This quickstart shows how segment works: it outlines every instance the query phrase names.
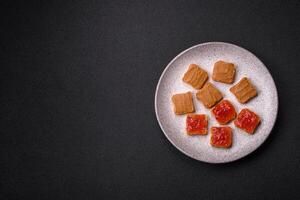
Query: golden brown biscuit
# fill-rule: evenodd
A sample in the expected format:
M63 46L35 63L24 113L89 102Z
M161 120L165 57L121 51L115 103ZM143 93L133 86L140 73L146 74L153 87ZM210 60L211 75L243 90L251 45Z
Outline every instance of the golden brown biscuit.
M251 84L250 80L245 77L244 77L234 86L230 88L230 90L236 97L240 103L245 103L257 95L257 92L254 86L254 85Z
M174 113L178 115L187 114L187 113L191 113L195 112L195 110L193 102L192 94L191 92L187 92L187 93L176 94L172 96L172 100L174 107Z
M235 71L235 67L233 63L228 63L223 61L219 61L215 63L214 66L212 78L215 82L216 81L224 83L233 83L234 81Z
M208 75L206 71L200 68L198 65L194 64L190 64L188 69L186 73L185 73L183 78L182 79L182 80L196 89L201 89L207 80L208 79Z
M212 84L208 82L205 85L201 90L197 92L196 96L198 100L199 100L203 103L206 108L210 108L212 107L222 99L223 97L220 91Z

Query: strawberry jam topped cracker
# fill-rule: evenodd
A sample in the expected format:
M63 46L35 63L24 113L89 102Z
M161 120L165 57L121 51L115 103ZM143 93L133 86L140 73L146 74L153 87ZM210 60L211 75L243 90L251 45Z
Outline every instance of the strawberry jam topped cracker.
M260 117L256 114L250 110L246 108L247 109L242 109L240 113L238 114L237 118L234 122L235 126L245 131L250 134L253 134L257 126L259 125L260 121Z
M187 134L192 135L203 135L207 134L207 127L208 123L207 116L203 114L189 114L186 119L186 128Z
M229 127L212 127L211 130L211 138L210 142L212 146L217 147L223 148L227 148L231 147L232 143L232 129Z
M231 103L231 102L227 100L223 100L215 106L212 110L212 114L214 115L217 121L221 124L226 124L232 120L236 117L236 112L234 107Z

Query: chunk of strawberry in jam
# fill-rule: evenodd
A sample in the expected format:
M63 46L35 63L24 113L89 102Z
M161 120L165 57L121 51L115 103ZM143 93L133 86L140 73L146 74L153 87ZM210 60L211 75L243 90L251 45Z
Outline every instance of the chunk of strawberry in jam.
M189 114L186 119L186 130L189 135L202 135L207 134L207 125L208 123L207 116L202 114L198 115L199 114Z
M248 109L242 109L240 113L238 114L237 118L234 122L235 126L245 131L250 134L253 134L257 126L259 125L260 121L260 117L256 114L250 110Z

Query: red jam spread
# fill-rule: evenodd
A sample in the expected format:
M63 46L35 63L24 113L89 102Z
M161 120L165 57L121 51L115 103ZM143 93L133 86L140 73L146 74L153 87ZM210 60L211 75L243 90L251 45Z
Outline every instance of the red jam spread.
M211 130L211 145L215 147L227 148L231 147L232 143L232 129L229 127L212 127Z
M235 126L236 126L239 128L244 130L245 131L250 134L253 134L256 128L260 122L260 118L253 112L248 109L242 109L240 113L238 114L237 118L234 122Z
M231 102L227 100L223 100L215 106L212 110L212 112L216 119L220 124L226 124L232 120L236 117L236 112L234 107L231 103Z
M207 134L207 126L208 122L207 120L207 116L202 114L198 115L199 114L189 114L186 119L186 130L189 135L202 135Z

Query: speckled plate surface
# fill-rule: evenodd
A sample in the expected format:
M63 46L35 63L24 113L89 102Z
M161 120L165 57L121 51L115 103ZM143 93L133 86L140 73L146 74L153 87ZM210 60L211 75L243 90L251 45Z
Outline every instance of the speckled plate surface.
M249 154L259 147L266 139L269 135L273 127L276 120L278 108L278 99L276 86L271 75L265 66L255 55L241 47L232 44L220 42L210 42L194 46L184 51L177 56L167 65L160 78L157 87L155 97L155 108L157 119L163 132L171 143L178 149L185 154L197 160L212 163L221 163L230 162L241 158ZM208 128L219 125L211 114L210 109L206 109L195 97L196 90L182 81L183 75L191 63L198 64L209 73L209 81L213 83L222 93L225 99L229 99L234 105L238 113L243 108L249 108L258 114L261 118L261 123L253 135L249 135L243 131L235 127L232 121L229 125L233 130L233 143L230 149L215 148L210 145L210 132L204 136L190 136L186 134L185 127L185 123L186 115L179 116L174 114L171 99L173 94L191 91L194 95L194 102L197 114L207 114L209 118L209 124ZM235 97L228 89L238 82L244 76L248 77L256 87L259 95L245 104L240 104ZM234 63L236 67L236 75L234 84L226 84L213 81L211 77L214 63L219 60L222 60Z

